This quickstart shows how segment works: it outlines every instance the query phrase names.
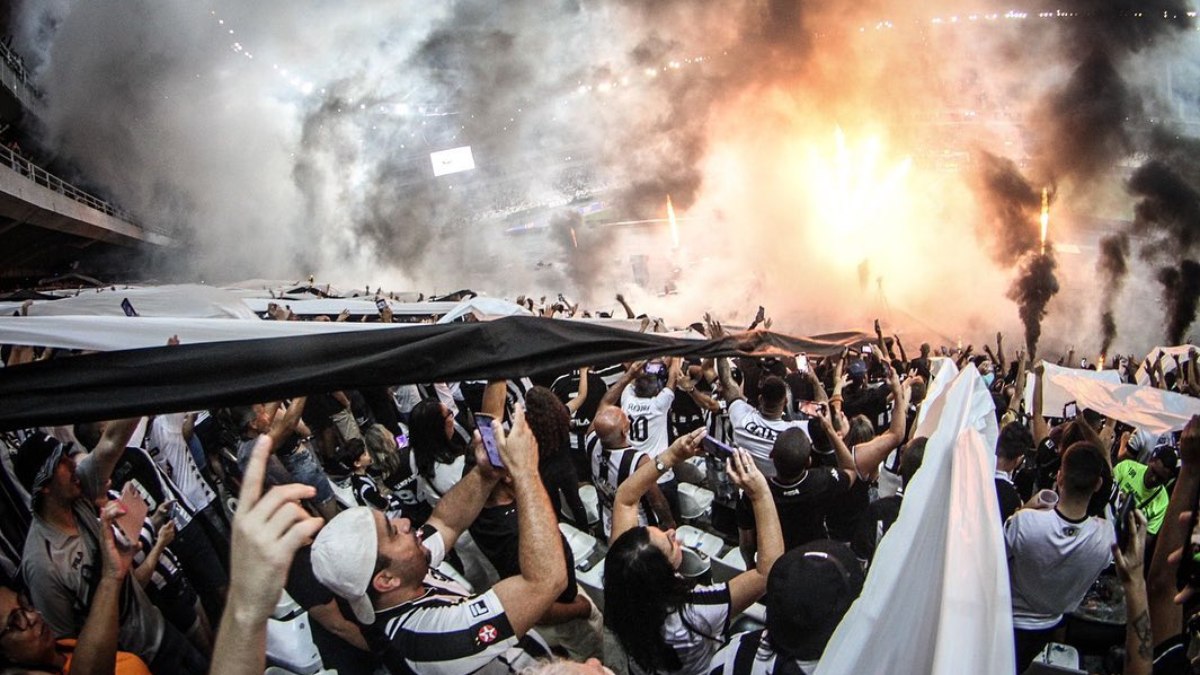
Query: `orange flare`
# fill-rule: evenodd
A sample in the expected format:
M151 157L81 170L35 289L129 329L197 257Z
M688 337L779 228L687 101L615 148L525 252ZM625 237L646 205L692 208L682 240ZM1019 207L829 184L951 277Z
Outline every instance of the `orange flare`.
M1043 187L1041 198L1041 206L1040 223L1041 233L1040 237L1041 249L1041 254L1045 255L1049 221L1049 212L1048 189Z
M667 195L667 210L671 236L674 248L678 248L680 244L679 233L675 213L670 195Z

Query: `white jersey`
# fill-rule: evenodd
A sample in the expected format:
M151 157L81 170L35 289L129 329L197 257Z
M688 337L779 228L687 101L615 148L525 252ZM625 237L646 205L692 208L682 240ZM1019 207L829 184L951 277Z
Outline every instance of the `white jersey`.
M1086 517L1079 521L1069 520L1055 510L1024 509L1011 516L1004 526L1013 608L1013 626L1020 629L1035 630L1053 627L1061 620L1063 614L1076 608L1100 573L1112 560L1110 546L1116 540L1112 522L1096 517Z
M194 512L198 512L212 503L216 496L212 488L202 475L183 436L182 427L186 413L156 415L149 431L149 454L158 466L164 470L179 489L189 509Z
M776 473L770 454L776 439L780 433L790 428L799 428L808 434L808 422L793 420L773 420L764 418L760 412L743 399L729 403L729 418L733 431L733 438L735 445L749 452L755 459L760 470L767 477L774 477Z
M621 405L630 422L629 440L632 447L640 451L646 452L655 459L669 447L669 412L675 396L673 389L665 388L652 398L638 397L632 389L627 387L622 393ZM657 479L660 484L674 479L673 470L669 470Z

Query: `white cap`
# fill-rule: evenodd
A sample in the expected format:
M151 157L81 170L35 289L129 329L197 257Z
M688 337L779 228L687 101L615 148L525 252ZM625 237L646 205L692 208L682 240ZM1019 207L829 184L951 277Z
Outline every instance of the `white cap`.
M372 509L368 507L355 507L339 513L324 526L318 534L311 548L311 559L314 575L320 583L348 602L359 622L363 624L373 624L375 616L374 609L367 595L372 579L378 551L376 524Z

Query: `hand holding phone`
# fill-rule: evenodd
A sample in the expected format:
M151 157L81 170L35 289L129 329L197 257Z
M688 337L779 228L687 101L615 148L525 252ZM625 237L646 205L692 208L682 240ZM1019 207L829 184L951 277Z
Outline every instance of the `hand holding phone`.
M713 457L722 462L732 457L734 453L734 447L717 440L711 436L706 435L701 438L701 447L705 453Z
M487 414L480 413L475 415L476 424L486 453L490 464L494 467L499 468L504 468L505 466L500 456L497 443L495 437L493 426L494 417Z

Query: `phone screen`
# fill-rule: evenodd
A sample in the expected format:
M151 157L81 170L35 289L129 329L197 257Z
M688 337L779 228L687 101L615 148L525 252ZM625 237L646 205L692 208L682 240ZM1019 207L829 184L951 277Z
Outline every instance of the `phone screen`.
M796 360L797 368L800 373L807 373L809 368L809 363L806 354L797 355Z
M376 299L376 303L377 309L381 312L388 308L388 304L387 300L381 297Z
M659 375L664 371L664 365L661 363L647 363L644 367L644 372L648 374Z
M503 468L504 464L499 454L492 424L494 418L490 415L480 413L475 415L476 422L484 447L485 451L492 466L499 468Z
M868 355L872 353L872 349L871 345L867 344L868 345L863 345L862 349L862 353L864 356Z
M730 446L715 439L710 436L704 436L701 440L701 445L705 452L714 457L720 460L724 460L733 457L733 448Z
M1064 406L1064 410L1063 417L1066 419L1074 419L1078 414L1078 407L1076 402L1069 402Z

